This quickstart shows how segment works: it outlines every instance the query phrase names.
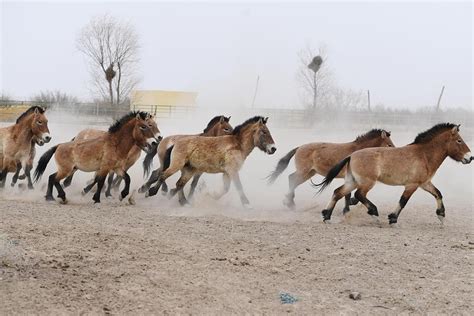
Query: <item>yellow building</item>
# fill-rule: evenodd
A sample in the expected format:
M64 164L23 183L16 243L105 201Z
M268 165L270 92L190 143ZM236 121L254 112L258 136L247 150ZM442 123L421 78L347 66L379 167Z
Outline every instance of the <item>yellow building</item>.
M131 102L130 104L131 110L140 110L148 112L158 116L165 117L170 115L171 113L182 112L186 113L192 110L196 105L197 93L195 92L176 91L154 90L135 90L131 92Z

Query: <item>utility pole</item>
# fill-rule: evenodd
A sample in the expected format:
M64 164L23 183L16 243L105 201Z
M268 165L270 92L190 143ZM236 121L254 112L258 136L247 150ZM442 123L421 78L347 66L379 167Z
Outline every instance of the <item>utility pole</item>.
M371 105L370 94L370 90L367 90L368 104L368 111L371 112Z
M255 90L252 102L252 106L250 107L254 108L255 101L258 89L259 81L259 76L258 74L257 78Z
M441 90L441 92L439 96L436 108L436 111L439 111L440 107L440 104L442 96L444 92L445 86L443 86Z

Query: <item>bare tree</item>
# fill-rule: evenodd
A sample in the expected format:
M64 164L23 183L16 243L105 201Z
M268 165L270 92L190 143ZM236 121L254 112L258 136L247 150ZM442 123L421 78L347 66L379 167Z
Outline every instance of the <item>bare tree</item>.
M304 94L304 99L308 100L311 96L311 102L307 102L313 110L318 107L327 106L327 99L330 95L330 91L332 87L332 74L326 62L327 58L327 51L325 45L320 45L318 50L313 49L310 45L307 45L305 49L301 50L298 54L300 66L297 73L296 78ZM313 59L317 56L321 57L322 62L316 72L313 63Z
M45 90L47 91L41 91L30 98L34 102L47 105L53 105L68 106L77 104L79 101L77 97L68 94L58 90L54 91Z
M138 36L134 28L131 24L116 19L110 16L107 15L99 17L93 18L82 30L77 39L77 48L88 57L90 64L91 83L94 90L105 98L109 98L111 104L120 104L128 95L138 82L135 72L138 65L138 51L139 49Z

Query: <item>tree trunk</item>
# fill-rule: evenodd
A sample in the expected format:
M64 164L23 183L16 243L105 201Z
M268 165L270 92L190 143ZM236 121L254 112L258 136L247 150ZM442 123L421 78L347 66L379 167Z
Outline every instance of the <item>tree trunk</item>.
M113 92L112 85L112 81L107 82L109 83L109 90L110 98L111 106L115 105L114 104Z
M314 73L313 80L313 109L315 110L317 106L317 84L316 73Z
M120 105L120 93L121 75L121 67L120 63L117 63L118 70L118 74L116 90L117 105Z

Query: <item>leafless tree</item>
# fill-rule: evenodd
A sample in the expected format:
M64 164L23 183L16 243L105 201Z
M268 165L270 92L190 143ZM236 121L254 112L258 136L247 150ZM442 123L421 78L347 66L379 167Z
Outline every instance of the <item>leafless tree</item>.
M327 64L327 50L325 46L321 45L318 50L313 49L310 45L307 45L305 49L301 50L298 54L300 66L296 75L296 78L303 92L305 101L311 98L311 102L306 102L313 109L327 105L327 99L330 95L330 91L332 87L333 76ZM322 64L316 72L308 67L315 56L320 56L322 59Z
M48 91L41 91L31 97L31 101L42 104L49 105L53 105L68 106L77 104L79 101L77 97L65 93L58 90L52 91L46 90Z
M109 98L111 104L120 104L128 95L138 82L135 72L139 61L138 57L139 45L138 36L133 26L126 22L118 20L110 16L106 15L94 18L82 29L77 39L77 48L86 55L89 60L90 73L92 78L91 83L94 90L105 98Z

